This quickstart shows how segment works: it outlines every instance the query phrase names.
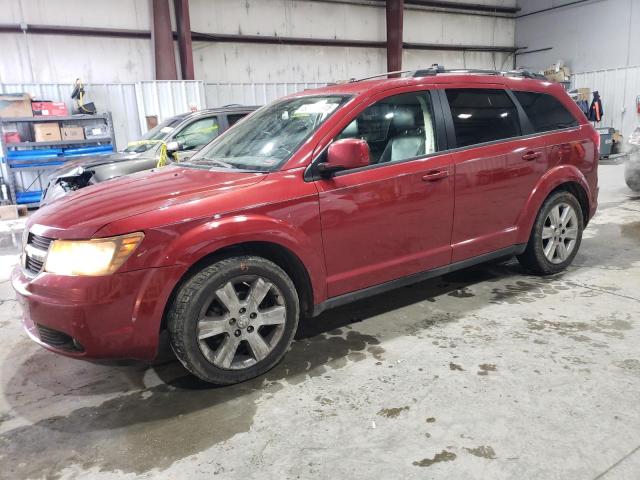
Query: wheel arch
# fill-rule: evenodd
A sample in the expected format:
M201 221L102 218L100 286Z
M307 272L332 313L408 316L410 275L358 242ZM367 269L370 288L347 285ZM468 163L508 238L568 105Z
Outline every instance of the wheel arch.
M583 186L574 181L569 181L559 185L550 192L545 199L559 191L564 191L573 195L578 201L580 205L583 217L584 224L585 228L589 221L589 202L587 193Z
M314 304L313 288L310 275L302 260L291 250L278 243L267 241L246 241L225 246L204 255L190 266L174 286L165 306L159 331L165 330L167 325L167 313L180 287L201 269L218 261L235 256L246 255L255 255L266 259L281 267L291 279L297 291L300 303L300 311L303 318L312 315Z
M575 166L563 165L551 170L541 178L524 206L517 223L518 231L517 239L516 243L527 243L537 215L544 202L549 196L558 191L566 191L575 196L580 204L583 216L584 224L586 226L590 219L589 186L583 174Z

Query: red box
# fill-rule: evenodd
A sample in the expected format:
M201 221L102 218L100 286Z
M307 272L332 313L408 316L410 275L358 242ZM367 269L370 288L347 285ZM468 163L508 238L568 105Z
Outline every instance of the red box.
M31 103L34 116L69 116L68 110L64 102L39 101L35 101Z
M18 132L7 132L3 134L3 140L5 144L18 143L21 141L21 140L20 136Z

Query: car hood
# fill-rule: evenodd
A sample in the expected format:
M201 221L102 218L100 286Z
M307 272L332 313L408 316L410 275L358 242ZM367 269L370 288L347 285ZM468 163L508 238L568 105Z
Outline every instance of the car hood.
M90 238L101 228L114 221L179 204L226 193L257 183L267 176L263 173L258 173L227 170L207 170L169 166L162 169L147 171L114 179L76 191L45 206L30 217L28 226L39 225L39 234L55 238L66 238L71 239Z

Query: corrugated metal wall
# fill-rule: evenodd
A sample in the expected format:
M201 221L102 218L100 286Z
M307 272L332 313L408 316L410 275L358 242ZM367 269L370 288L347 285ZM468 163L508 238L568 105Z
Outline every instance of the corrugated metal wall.
M160 121L177 114L195 109L212 108L230 104L263 105L279 97L307 89L326 85L321 83L205 83L201 81L147 81L138 83L85 84L86 101L94 102L100 112L108 111L112 113L117 146L122 149L131 141L137 140L146 129L146 116L157 116ZM0 93L13 93L28 92L43 100L64 101L71 110L73 101L69 98L74 85L62 83L18 83L4 84L0 83Z
M200 81L147 81L135 83L135 87L140 127L141 132L147 131L146 122L146 116L157 116L160 121L178 114L190 111L200 110L208 107L205 95L204 83Z
M308 89L321 87L327 85L324 83L205 83L205 90L208 106L213 107L222 106L237 103L245 105L263 105L283 96Z
M589 88L593 91L598 91L602 99L604 115L600 125L613 127L621 131L626 141L635 128L640 125L640 114L637 113L636 100L640 93L640 65L631 67L593 71L574 74L572 78L572 88Z

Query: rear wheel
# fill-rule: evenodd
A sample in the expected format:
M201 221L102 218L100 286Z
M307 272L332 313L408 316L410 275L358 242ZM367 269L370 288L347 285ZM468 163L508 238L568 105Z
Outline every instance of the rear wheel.
M204 268L181 286L170 308L168 315L168 326L173 350L178 358L188 370L203 380L217 384L230 384L239 382L261 375L277 364L287 351L297 328L299 309L297 293L292 282L285 272L275 264L263 258L251 256L243 256L226 259Z
M561 191L551 195L544 203L539 212L533 227L525 252L518 256L518 260L525 268L533 273L544 275L556 273L565 269L573 260L580 246L584 224L581 207L577 199L569 192Z

